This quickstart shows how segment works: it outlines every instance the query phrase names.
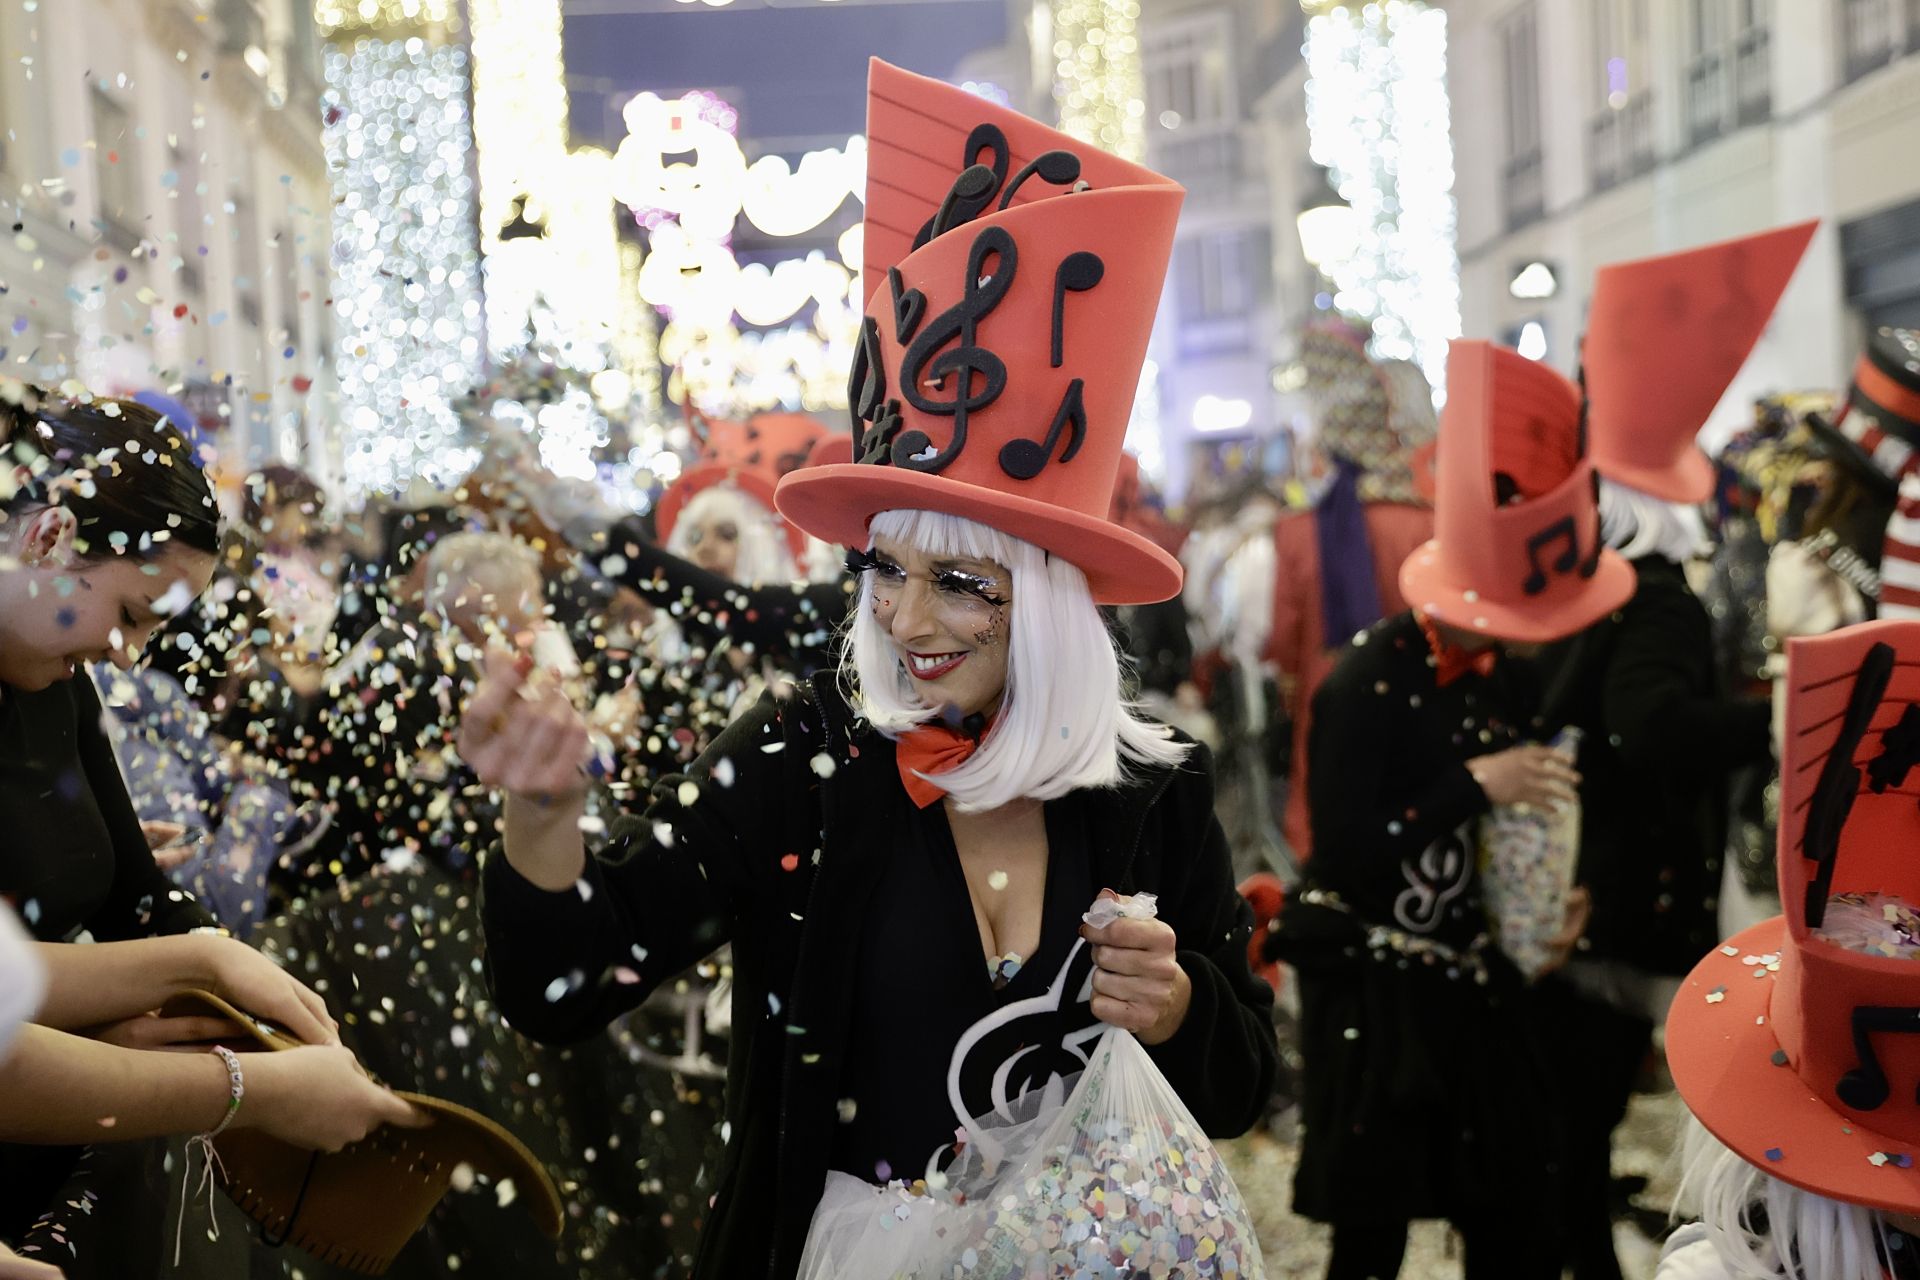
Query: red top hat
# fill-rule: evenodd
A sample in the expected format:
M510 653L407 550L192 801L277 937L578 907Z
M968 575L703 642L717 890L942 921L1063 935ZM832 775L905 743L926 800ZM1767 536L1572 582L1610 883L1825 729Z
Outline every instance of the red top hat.
M1658 498L1683 503L1705 502L1714 488L1713 464L1694 444L1695 437L1758 341L1818 225L1816 220L1691 250L1602 267L1597 273L1581 355L1590 408L1593 462L1603 475Z
M722 482L730 483L777 516L774 493L781 477L808 464L816 444L828 436L827 428L813 417L794 413L763 413L744 423L698 418L707 427L701 459L685 470L662 494L657 509L658 537L665 543L687 503L700 492ZM782 520L781 526L794 556L803 555L806 548L806 532Z
M1920 330L1881 328L1873 334L1855 366L1846 398L1830 425L1816 417L1809 420L1817 433L1849 450L1856 463L1897 482L1914 469L1915 458L1920 456Z
M1835 893L1881 893L1920 905L1920 863L1913 850L1920 833L1920 776L1912 773L1920 755L1920 623L1882 621L1788 642L1787 711L1778 833L1779 882L1785 914L1744 931L1703 959L1684 983L1668 1015L1667 1050L1674 1081L1691 1111L1727 1146L1774 1177L1830 1198L1906 1214L1920 1213L1920 961L1841 948L1818 933Z
M864 547L871 516L888 509L925 509L971 518L1058 555L1081 569L1100 603L1142 603L1169 598L1180 589L1181 569L1172 555L1108 518L1120 452L1184 193L1179 185L967 92L875 61L870 66L868 189L865 250L868 303L850 385L855 462L808 468L779 484L779 509L795 523L829 542Z
M1485 341L1455 340L1447 358L1449 394L1438 439L1435 537L1401 565L1400 586L1407 603L1439 622L1504 640L1542 643L1574 634L1626 602L1634 590L1632 567L1601 543L1594 468L1585 455L1579 389L1552 368Z

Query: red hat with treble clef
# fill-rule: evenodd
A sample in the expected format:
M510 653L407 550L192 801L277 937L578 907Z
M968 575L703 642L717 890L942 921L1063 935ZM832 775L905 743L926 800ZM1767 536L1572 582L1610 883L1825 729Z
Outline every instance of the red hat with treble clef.
M1596 474L1586 454L1582 397L1578 388L1554 369L1482 340L1455 340L1448 355L1448 397L1438 437L1435 538L1409 556L1400 569L1401 594L1414 609L1449 626L1512 642L1548 642L1574 634L1624 604L1634 589L1632 567L1600 541Z
M1781 1181L1830 1198L1897 1213L1920 1214L1920 860L1913 856L1920 825L1920 621L1882 621L1788 642L1785 749L1782 757L1778 863L1783 915L1755 925L1708 954L1687 978L1668 1013L1666 1054L1685 1103L1714 1136L1750 1163Z
M1120 455L1184 193L1176 183L972 94L873 60L870 67L868 184L864 246L867 307L849 388L855 460L797 471L779 484L778 506L787 519L828 542L864 548L870 518L887 509L922 509L966 517L1037 546L1083 570L1098 603L1145 603L1169 598L1181 589L1179 561L1147 538L1108 519Z

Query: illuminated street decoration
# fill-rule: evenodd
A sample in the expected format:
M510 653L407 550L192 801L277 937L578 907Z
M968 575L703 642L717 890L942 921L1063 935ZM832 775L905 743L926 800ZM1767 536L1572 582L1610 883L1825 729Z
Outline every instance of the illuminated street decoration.
M1364 230L1352 254L1322 266L1334 284L1333 307L1371 322L1373 355L1416 360L1437 392L1443 392L1447 342L1460 334L1458 263L1454 248L1453 161L1446 82L1447 18L1443 10L1410 0L1386 0L1361 7L1331 6L1309 19L1307 43L1307 111L1312 159L1327 168L1340 195L1351 205Z
M1140 10L1137 0L1053 0L1050 8L1055 74L1053 88L1062 130L1133 161L1145 158L1145 87L1138 33Z

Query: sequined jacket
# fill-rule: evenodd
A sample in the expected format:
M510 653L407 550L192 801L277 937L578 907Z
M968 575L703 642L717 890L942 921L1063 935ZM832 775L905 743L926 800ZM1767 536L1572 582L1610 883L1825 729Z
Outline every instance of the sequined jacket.
M695 1271L696 1280L782 1280L793 1275L824 1183L850 1011L847 1001L874 864L892 846L880 806L861 799L900 785L891 741L855 720L830 675L762 697L684 775L661 781L645 814L616 825L574 889L549 894L526 881L495 850L482 873L482 907L490 978L500 1010L515 1028L544 1043L587 1038L725 941L734 945L733 1048L728 1065L729 1142ZM1225 838L1214 816L1210 756L1198 745L1184 766L1144 770L1099 805L1089 844L1097 880L1122 892L1151 891L1180 941L1179 960L1192 981L1192 1002L1181 1030L1150 1052L1197 1120L1216 1137L1241 1134L1261 1116L1278 1069L1269 990L1247 967L1250 912L1235 890Z

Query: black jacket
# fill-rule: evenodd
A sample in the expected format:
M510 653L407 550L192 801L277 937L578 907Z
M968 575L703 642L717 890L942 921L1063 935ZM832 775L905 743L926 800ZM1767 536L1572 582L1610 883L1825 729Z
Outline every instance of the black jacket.
M544 1042L563 1043L589 1036L725 941L733 944L735 988L727 1105L731 1136L695 1273L699 1280L781 1280L794 1274L827 1171L850 1007L847 1002L873 866L891 848L892 836L861 797L900 786L892 741L854 720L830 675L776 695L770 693L715 741L687 776L660 782L645 816L618 824L576 888L549 894L528 883L496 851L483 868L482 907L490 977L500 1010L519 1031ZM1123 892L1155 891L1161 917L1175 929L1194 994L1186 1021L1174 1038L1150 1051L1195 1117L1213 1135L1238 1135L1261 1116L1278 1068L1269 989L1247 969L1250 913L1235 890L1222 830L1214 817L1210 762L1198 746L1186 766L1146 771L1100 806L1088 843L1097 880Z
M1580 878L1593 895L1593 912L1581 951L1633 963L1653 973L1683 975L1718 940L1715 911L1728 828L1728 780L1732 770L1771 760L1770 708L1766 700L1728 697L1721 688L1708 613L1688 587L1681 567L1660 557L1635 560L1638 583L1634 596L1619 612L1540 657L1548 697L1541 714L1547 730L1567 723L1581 727L1582 831Z

